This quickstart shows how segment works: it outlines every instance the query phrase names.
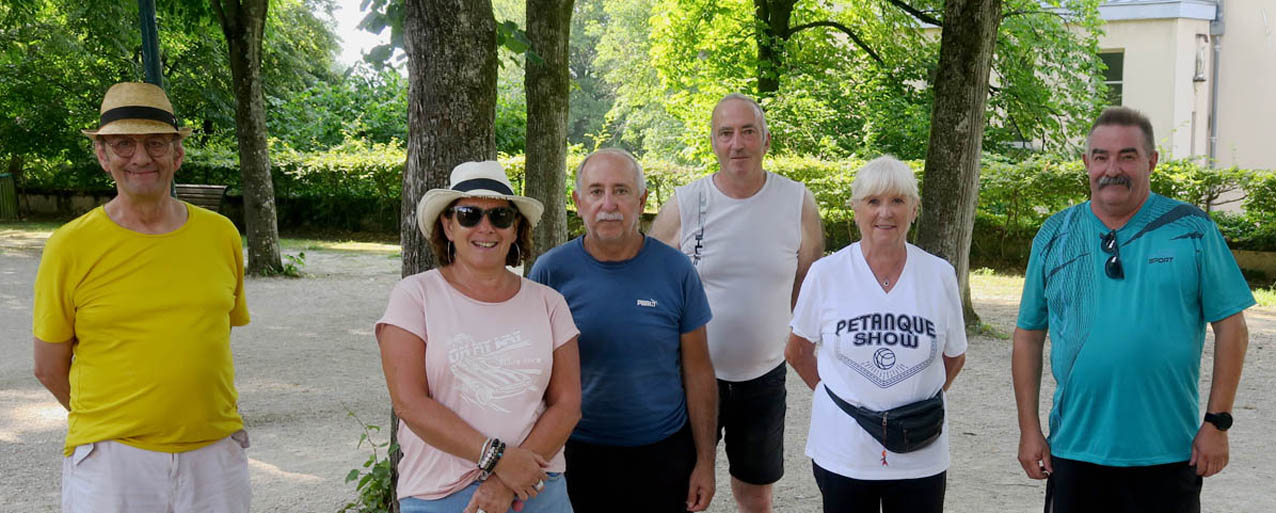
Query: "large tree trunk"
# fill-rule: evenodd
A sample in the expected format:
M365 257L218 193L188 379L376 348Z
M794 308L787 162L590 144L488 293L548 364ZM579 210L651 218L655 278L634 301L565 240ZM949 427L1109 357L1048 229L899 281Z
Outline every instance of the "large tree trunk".
M431 188L446 188L452 168L463 162L496 159L496 151L494 130L497 74L496 27L490 0L408 0L406 7L404 27L409 76L408 134L407 157L403 179L401 228L402 274L406 276L433 268L437 264L417 226L415 207L422 195Z
M569 38L574 0L526 0L528 36L532 50L541 60L529 59L526 65L525 88L527 103L527 124L525 193L545 204L545 211L533 234L534 248L521 248L529 257L523 269L529 272L536 257L567 240L567 222L564 195L567 137L567 125L570 99L569 52Z
M433 268L437 263L417 226L416 205L426 190L446 187L453 167L466 161L489 160L496 158L494 126L495 118L497 66L495 18L490 0L409 0L405 6L404 41L408 58L409 88L407 157L403 178L401 228L402 276L408 276ZM401 454L391 454L394 481L397 486L397 465ZM397 421L392 412L391 439L397 441Z
M972 306L969 285L969 257L978 193L980 158L990 71L1001 14L1002 0L946 0L939 65L935 84L928 155L925 162L921 216L918 229L918 246L947 260L955 267L961 291L966 326L977 326L980 321Z
M773 96L779 89L779 79L782 74L784 47L790 35L790 22L795 0L754 0L756 27L755 35L758 57L756 73L757 85L757 93L760 98Z
M261 72L262 45L269 0L211 0L228 44L234 93L236 98L236 132L238 143L244 201L244 214L247 231L248 255L247 273L255 275L273 274L282 270L274 193L267 141L267 132Z

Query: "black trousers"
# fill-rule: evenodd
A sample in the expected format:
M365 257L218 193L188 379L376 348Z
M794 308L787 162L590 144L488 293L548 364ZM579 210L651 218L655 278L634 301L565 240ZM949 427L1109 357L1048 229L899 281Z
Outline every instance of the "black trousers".
M649 445L630 447L591 444L569 440L565 447L567 485L569 498L576 513L619 512L685 513L690 476L696 461L694 441L689 423L678 432L663 440Z
M812 461L815 479L823 497L823 512L828 513L925 513L942 513L946 486L946 472L918 479L882 480L863 480L846 477L824 469Z
M1160 465L1133 467L1114 467L1060 458L1052 456L1053 472L1047 482L1045 513L1093 512L1130 513L1200 513L1200 496L1203 480L1186 461Z

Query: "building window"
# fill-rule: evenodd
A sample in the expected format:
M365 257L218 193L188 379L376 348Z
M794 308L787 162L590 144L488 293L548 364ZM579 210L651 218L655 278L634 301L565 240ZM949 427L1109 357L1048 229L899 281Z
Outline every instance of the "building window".
M1119 52L1101 52L1099 56L1106 68L1103 72L1103 81L1107 86L1108 90L1107 105L1122 105L1123 79L1123 67L1124 53Z

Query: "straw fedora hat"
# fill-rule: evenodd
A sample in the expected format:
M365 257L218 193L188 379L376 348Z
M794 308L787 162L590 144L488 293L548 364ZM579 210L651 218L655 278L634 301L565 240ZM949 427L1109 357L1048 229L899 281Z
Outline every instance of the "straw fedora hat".
M101 135L174 134L184 138L192 132L190 128L179 127L170 102L163 89L153 84L146 83L125 82L115 84L107 91L101 104L99 126L96 130L82 130L83 134L91 138Z
M431 237L440 213L455 200L468 197L502 199L512 202L522 216L526 218L531 228L536 226L544 210L543 204L536 199L515 194L501 165L497 161L463 162L451 171L449 187L445 189L432 189L426 192L419 202L416 210L418 226L428 241Z

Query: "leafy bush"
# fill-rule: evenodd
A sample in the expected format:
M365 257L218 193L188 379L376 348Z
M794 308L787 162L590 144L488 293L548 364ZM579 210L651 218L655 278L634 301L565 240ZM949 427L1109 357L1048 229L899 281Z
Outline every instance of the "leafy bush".
M396 139L384 144L371 144L348 138L340 145L322 152L301 152L274 140L271 155L280 226L302 226L388 232L399 230L400 192L406 151ZM1089 198L1088 178L1080 160L1065 156L1034 154L1018 161L991 154L984 158L980 178L980 193L972 244L972 265L994 267L1023 267L1035 232L1050 215ZM1171 160L1160 163L1152 176L1152 191L1204 207L1231 191L1244 191L1244 213L1211 212L1232 248L1276 251L1276 172L1234 169L1210 169L1193 160ZM848 202L856 170L866 162L856 157L832 161L809 156L773 155L766 160L767 169L806 184L814 192L824 225L827 249L837 250L859 237ZM25 182L29 188L99 190L111 188L109 177L93 160L77 163L29 163ZM177 181L229 185L232 196L240 194L237 158L229 149L189 148ZM687 165L665 160L642 158L650 195L647 207L653 212L672 197L674 189L713 171L712 165ZM523 190L526 163L524 155L500 155L500 160L516 190ZM574 188L574 170L584 156L582 148L574 146L568 156L563 201L571 209L570 193ZM923 161L907 161L921 183Z
M390 513L393 509L396 495L392 480L392 455L399 450L398 446L389 442L375 442L372 437L372 432L381 430L380 426L367 424L352 411L348 411L348 416L354 418L363 431L355 448L362 448L366 443L371 453L368 459L358 468L351 469L345 479L346 483L356 481L356 499L340 508L337 513ZM378 449L384 450L384 457Z

